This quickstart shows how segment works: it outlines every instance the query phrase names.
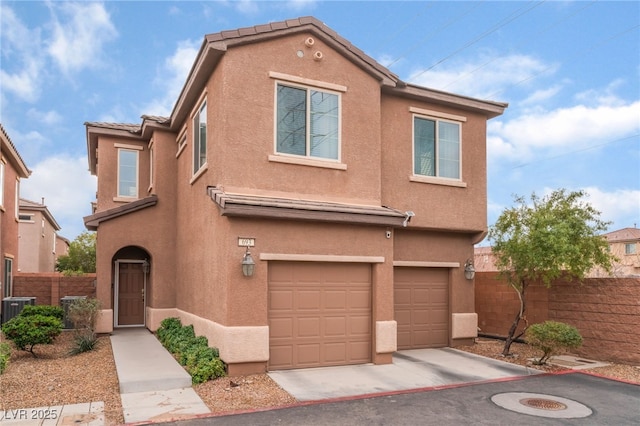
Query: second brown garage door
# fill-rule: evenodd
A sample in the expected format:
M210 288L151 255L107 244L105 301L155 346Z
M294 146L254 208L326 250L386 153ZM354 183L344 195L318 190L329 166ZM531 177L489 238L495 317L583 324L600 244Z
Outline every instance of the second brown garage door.
M394 271L394 300L395 318L397 322L397 343L398 349L410 349L444 347L448 346L449 328L448 268L413 268L397 267Z
M274 370L367 363L371 361L371 268L369 264L329 263L321 262L269 262L268 313L269 317L270 351L269 369Z

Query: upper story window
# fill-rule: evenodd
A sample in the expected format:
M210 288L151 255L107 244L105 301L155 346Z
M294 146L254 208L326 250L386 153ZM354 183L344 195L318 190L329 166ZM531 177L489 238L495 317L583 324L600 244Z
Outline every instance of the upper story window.
M5 165L4 161L0 160L0 206L4 206L4 193L5 173Z
M276 152L280 154L286 154L305 157L335 160L339 160L340 146L340 96L333 92L277 83L276 110Z
M414 116L413 142L414 148L414 174L418 175L443 178L455 179L459 180L461 175L461 127L460 123L433 118Z
M120 148L118 151L118 197L137 198L138 196L138 150Z
M636 254L636 243L626 243L625 246L625 254L628 255Z
M207 108L206 101L204 101L193 119L193 173L195 174L206 164L207 158Z

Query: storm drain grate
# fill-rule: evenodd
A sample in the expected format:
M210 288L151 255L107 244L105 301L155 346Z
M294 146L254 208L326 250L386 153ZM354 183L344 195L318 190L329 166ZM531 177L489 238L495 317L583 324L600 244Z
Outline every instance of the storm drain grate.
M567 410L567 405L557 401L549 399L537 398L526 398L519 401L522 405L538 409L549 410L555 411L556 410Z

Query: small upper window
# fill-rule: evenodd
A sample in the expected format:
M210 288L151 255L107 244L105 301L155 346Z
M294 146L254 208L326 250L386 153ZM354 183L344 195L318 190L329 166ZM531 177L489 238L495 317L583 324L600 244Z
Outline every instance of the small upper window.
M138 197L138 150L122 149L118 149L118 197Z
M278 153L324 159L339 160L340 103L338 94L313 89L289 86L277 84L276 151Z
M625 254L628 255L632 254L636 254L636 243L628 243L626 244L625 245Z
M193 165L193 173L195 174L206 164L207 158L207 110L206 101L204 101L198 112L193 119Z
M33 222L33 215L29 214L19 214L19 220L22 221L26 221Z
M414 174L419 175L455 179L460 179L460 157L461 153L460 146L460 123L414 116Z
M5 165L4 161L0 160L0 206L4 206L4 191L5 171Z

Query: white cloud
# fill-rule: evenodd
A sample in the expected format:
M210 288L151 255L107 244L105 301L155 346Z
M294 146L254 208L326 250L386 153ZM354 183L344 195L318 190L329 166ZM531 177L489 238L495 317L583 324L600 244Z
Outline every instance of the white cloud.
M192 67L200 46L200 42L196 42L189 40L185 40L178 43L177 47L173 54L165 60L163 65L155 79L155 85L161 89L158 91L164 95L160 98L154 99L142 108L141 114L168 116L171 112L174 105L186 81L186 79Z
M561 90L563 88L559 85L555 85L545 89L538 90L533 93L523 100L518 103L522 106L537 104L541 102L547 101L557 95Z
M479 98L495 97L505 89L515 85L524 83L543 73L554 73L558 65L545 63L531 56L518 54L508 56L480 57L473 61L461 63L453 63L447 67L443 66L428 70L424 68L415 70L409 75L409 81L416 84L432 88Z
M2 46L2 70L0 70L1 90L11 92L19 98L28 102L35 102L40 94L41 72L44 67L44 59L40 49L40 33L39 29L31 30L24 25L10 8L5 5L0 4L0 42ZM6 69L12 67L16 67L11 72Z
M547 150L557 152L563 148L570 147L572 151L587 148L591 146L612 141L640 131L640 100L636 102L617 106L603 105L592 107L581 105L521 115L512 120L505 122L498 121L490 122L489 129L488 146L490 157L501 156L511 158L528 159L534 151Z
M51 125L58 124L62 122L63 118L58 112L52 110L50 111L40 111L34 108L32 108L27 111L27 117L31 120L39 123L40 124Z
M601 219L613 222L611 231L627 227L632 227L635 223L639 225L638 220L640 220L640 190L634 189L617 189L611 192L606 191L596 187L586 187L582 189L590 196L586 199L595 209L601 212Z
M94 68L101 65L103 54L103 45L116 38L118 34L103 4L95 2L79 3L59 2L61 3L49 3L53 21L53 33L47 50L55 62L65 74L82 70L86 68Z
M44 159L34 166L29 168L33 171L29 178L21 181L21 197L39 203L44 196L46 205L62 229L59 234L72 240L79 234L85 230L82 218L91 214L91 201L95 200L96 178L89 173L86 156L75 158L67 156L53 156Z
M286 4L286 8L297 12L300 11L307 9L311 9L315 8L316 4L316 0L290 0L285 3Z
M256 1L250 0L241 0L233 2L233 4L238 12L242 14L250 15L254 15L258 13L260 9Z

